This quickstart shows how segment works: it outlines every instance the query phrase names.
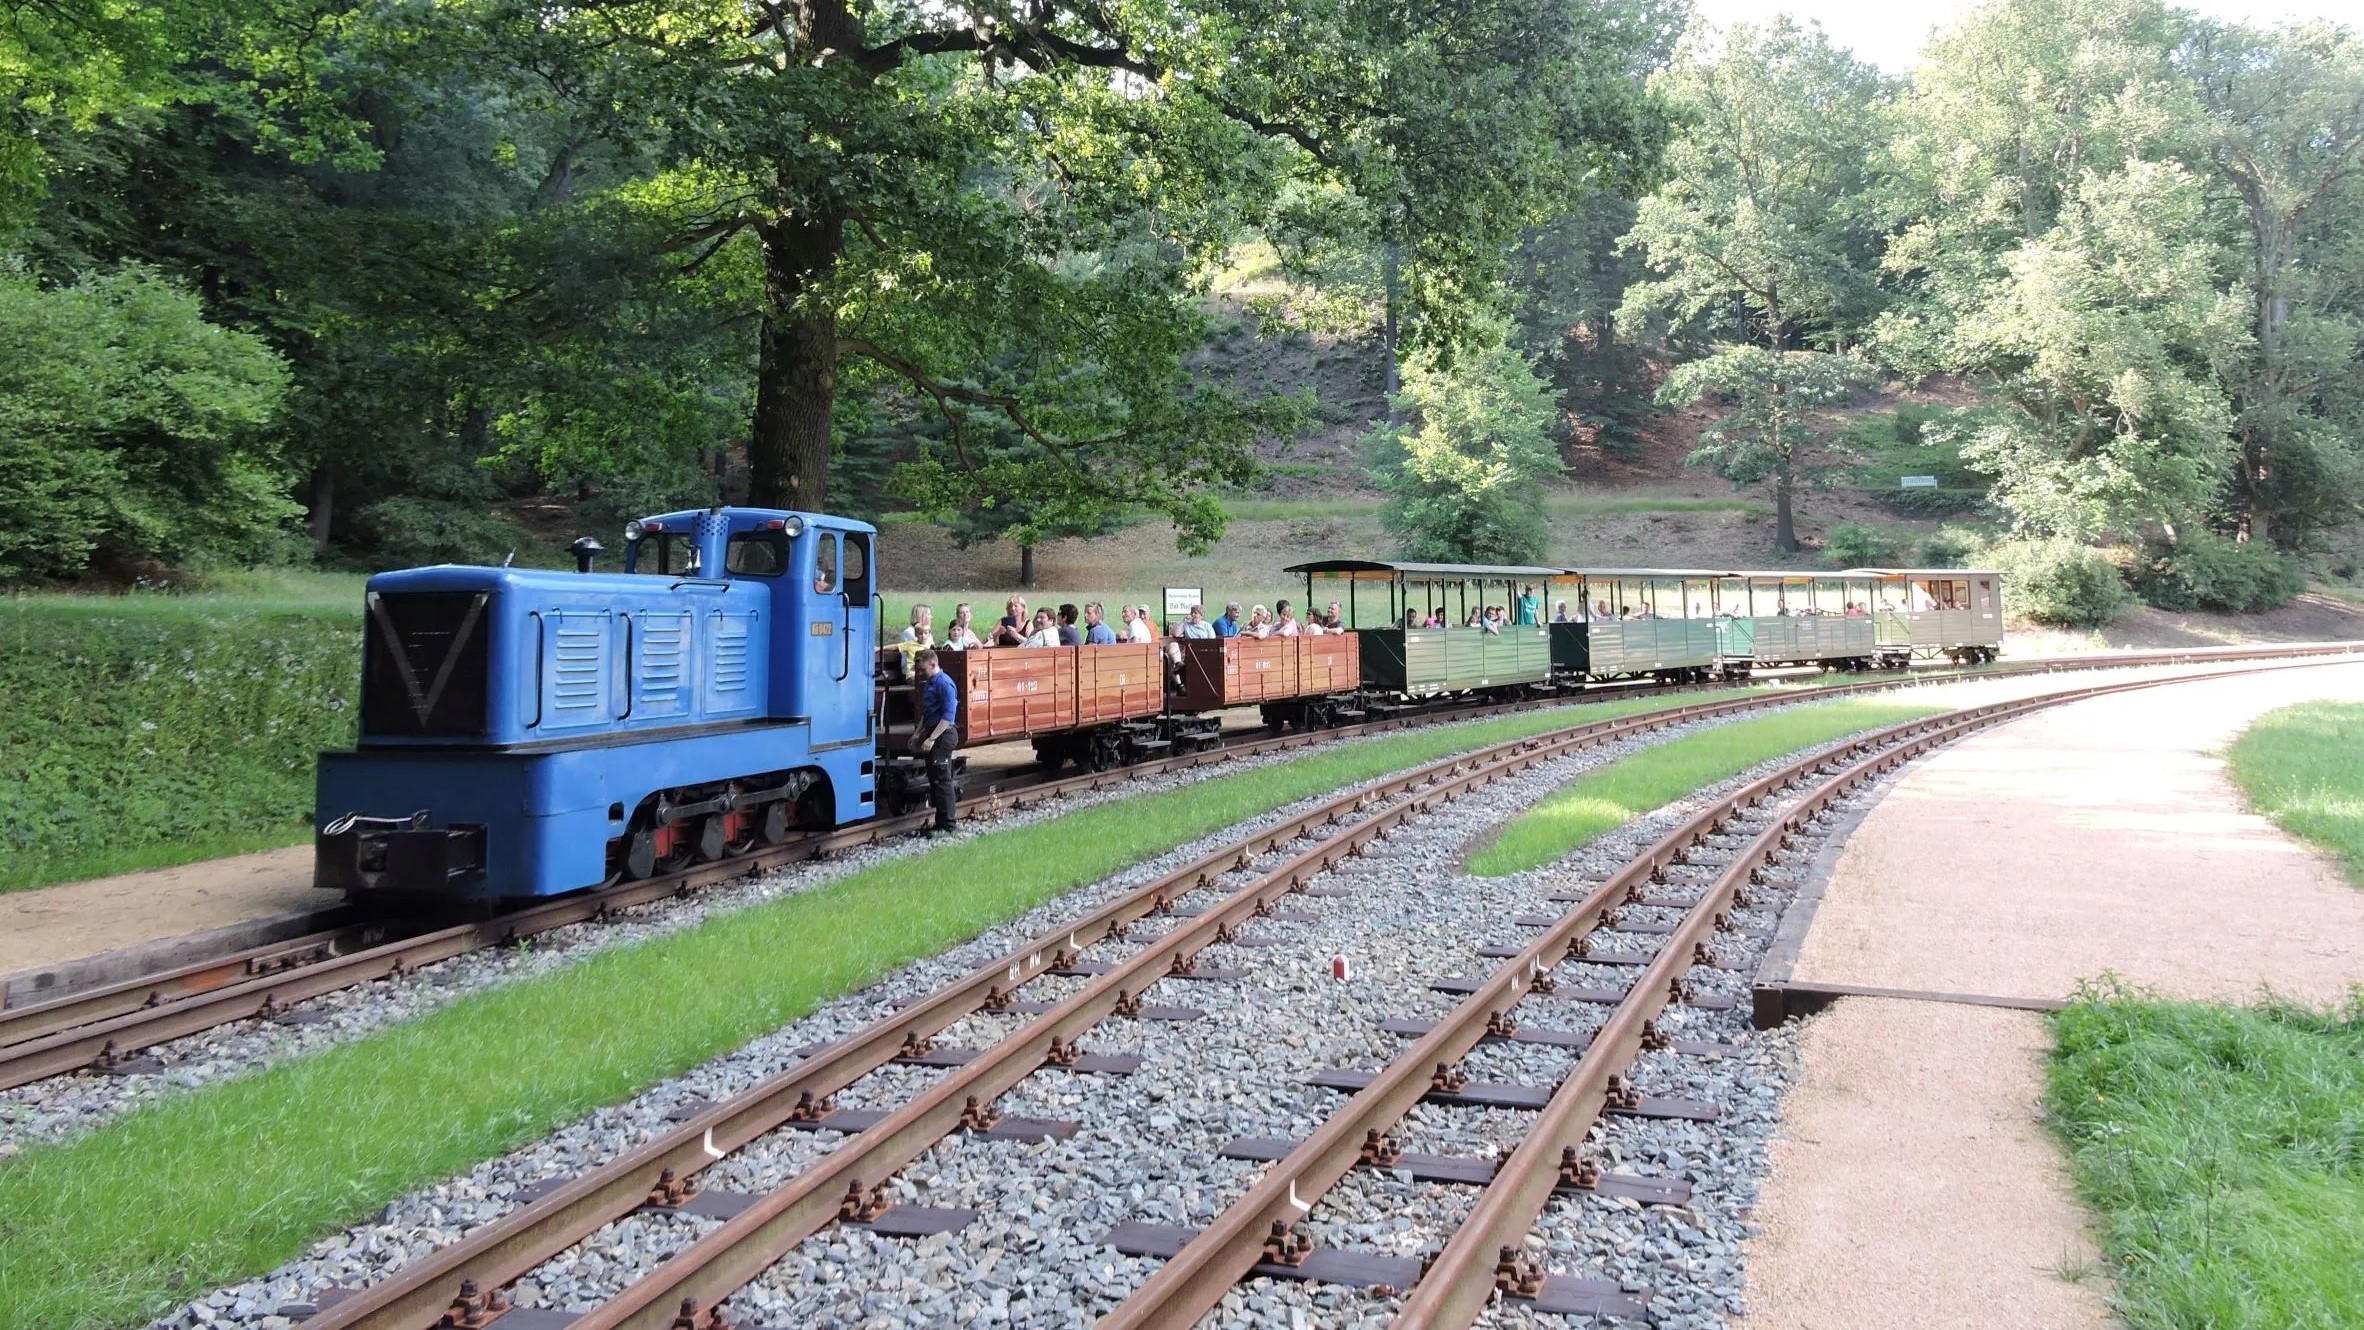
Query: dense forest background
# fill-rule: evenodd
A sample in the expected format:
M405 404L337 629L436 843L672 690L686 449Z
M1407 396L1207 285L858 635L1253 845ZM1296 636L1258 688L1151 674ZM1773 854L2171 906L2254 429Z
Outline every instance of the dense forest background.
M1623 453L1662 412L1708 413L1689 461L1771 501L1773 545L1796 550L1795 498L1867 467L1940 479L1897 500L1961 524L1909 551L1842 527L1834 559L1993 557L2061 619L2101 618L2130 589L2161 605L2264 608L2320 576L2347 577L2364 484L2364 43L2333 26L2249 29L2140 0L1992 0L1934 40L1909 79L1888 78L1803 24L1707 31L1661 0L1114 0L1110 3L634 3L615 0L182 0L164 7L67 0L11 9L0 35L0 273L0 582L78 582L280 562L359 567L490 557L534 543L517 503L553 495L586 524L715 498L856 512L919 511L969 539L1043 540L1162 518L1189 551L1221 536L1227 499L1291 481L1290 441L1338 421L1339 405L1255 369L1316 339L1376 357L1385 376L1347 483L1384 495L1389 533L1412 555L1528 560L1542 553L1545 491L1573 461ZM1935 382L1950 391L1891 414L1878 438L1837 422L1846 404ZM1277 277L1248 298L1224 294L1247 255Z

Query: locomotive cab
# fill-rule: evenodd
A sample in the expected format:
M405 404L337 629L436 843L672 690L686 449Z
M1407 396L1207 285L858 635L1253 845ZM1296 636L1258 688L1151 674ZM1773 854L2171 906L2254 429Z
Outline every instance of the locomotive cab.
M648 877L869 816L873 806L868 668L875 628L869 593L876 530L856 521L776 510L722 508L656 515L628 526L622 573L591 572L592 548L577 542L578 572L446 565L373 576L366 593L361 732L354 750L322 754L318 775L316 885L357 895L498 899L555 895L623 877Z

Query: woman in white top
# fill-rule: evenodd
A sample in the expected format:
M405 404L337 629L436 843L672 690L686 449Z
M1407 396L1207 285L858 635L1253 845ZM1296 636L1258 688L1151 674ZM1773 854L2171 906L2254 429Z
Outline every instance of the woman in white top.
M932 607L925 604L913 605L910 614L910 624L902 632L900 640L906 643L916 643L919 648L928 648L934 645L932 626Z
M1032 621L1031 630L1022 643L1027 647L1055 647L1059 645L1058 625L1051 611L1046 608L1037 611Z
M1272 626L1271 614L1264 605L1256 604L1251 608L1249 621L1241 627L1241 635L1256 638L1263 638L1269 636Z
M1143 606L1126 606L1129 640L1135 643L1154 643L1157 638L1149 607Z
M946 648L963 650L977 648L983 645L972 627L972 609L970 603L958 603L952 622L947 628L942 645Z

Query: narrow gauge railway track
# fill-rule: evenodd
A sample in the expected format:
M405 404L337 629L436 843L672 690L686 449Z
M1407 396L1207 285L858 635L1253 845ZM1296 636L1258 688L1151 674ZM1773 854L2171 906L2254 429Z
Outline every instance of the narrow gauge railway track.
M649 1205L670 1210L719 1199L723 1208L694 1210L724 1222L587 1314L518 1313L516 1326L720 1330L716 1307L812 1235L835 1223L875 1224L884 1232L928 1233L941 1215L886 1201L885 1182L955 1132L1040 1129L1044 1124L999 1124L997 1098L1042 1069L1090 1070L1079 1043L1111 1017L1157 1018L1142 1002L1148 987L1166 978L1199 977L1198 954L1225 942L1368 844L1458 795L1589 746L1694 719L1755 709L1751 698L1584 726L1432 764L1215 851L839 1041L807 1050L807 1060L730 1099L695 1112L668 1134L590 1173L554 1184L509 1215L357 1292L323 1297L308 1330L421 1330L429 1326L482 1327L514 1313L502 1290L596 1232ZM1292 1221L1363 1157L1368 1121L1385 1127L1436 1086L1434 1065L1449 1065L1501 1026L1509 1008L1630 892L1752 805L1835 760L1844 768L1754 841L1670 934L1592 1047L1544 1119L1580 1139L1610 1080L1652 1032L1644 1023L1664 1002L1751 868L1779 850L1785 835L1846 789L1957 735L2060 702L2174 680L2136 680L1974 709L1897 726L1792 764L1701 814L1651 848L1518 954L1218 1221L1186 1247L1116 1315L1146 1324L1188 1325L1265 1259L1269 1239L1289 1253L1290 1233L1270 1226L1276 1213ZM763 1196L701 1194L698 1173L771 1132L801 1125L855 1132L830 1153ZM837 1111L830 1096L896 1061L951 1068L946 1076L890 1112ZM933 1036L973 1014L1000 1012L1036 1017L986 1050L936 1050ZM1083 960L1084 948L1129 945L1129 925L1156 916L1172 919L1172 929L1108 963ZM1019 991L1045 973L1081 979L1081 986L1057 1002L1020 1002ZM1318 841L1237 887L1216 880L1309 835ZM1491 1203L1514 1218L1526 1192Z
M0 1010L0 1091L80 1070L147 1069L130 1058L140 1050L241 1020L278 1018L303 1001L375 980L401 978L427 965L488 946L510 945L556 928L589 921L748 875L926 830L934 815L923 810L836 830L798 836L783 844L643 880L619 883L478 920L406 934L398 920L362 920L36 1004ZM1058 779L1023 774L997 782L958 805L963 818L984 818L1058 798L1115 788L1149 777L1341 738L1378 736L1430 725L1482 719L1576 702L1721 690L1726 684L1646 685L1582 698L1562 696L1483 704L1460 703L1357 725L1235 742L1190 754Z
M1206 1227L1194 1232L1125 1224L1109 1238L1120 1252L1171 1258L1100 1323L1104 1330L1180 1330L1197 1324L1239 1282L1256 1276L1400 1288L1396 1325L1421 1328L1470 1326L1497 1297L1524 1300L1540 1310L1581 1315L1641 1315L1642 1303L1613 1282L1552 1275L1527 1254L1529 1233L1554 1195L1599 1191L1604 1185L1645 1194L1663 1182L1607 1175L1583 1147L1594 1124L1611 1111L1691 1115L1710 1106L1651 1101L1632 1077L1642 1052L1682 1047L1657 1030L1654 1017L1694 997L1689 971L1723 962L1711 948L1727 940L1728 910L1756 905L1748 891L1821 813L1857 788L1952 740L2053 706L2179 680L2151 679L2097 685L1924 718L1862 735L1788 764L1699 811L1611 874L1556 920L1522 920L1542 930L1300 1142ZM1408 1114L1422 1101L1503 1103L1501 1088L1471 1084L1459 1066L1482 1042L1517 1037L1521 1000L1557 990L1556 967L1599 956L1592 938L1618 924L1618 910L1643 905L1680 907L1681 921L1641 940L1656 944L1565 1074L1548 1091L1519 1145L1501 1161L1421 1159L1414 1176L1492 1177L1444 1246L1423 1260L1316 1249L1299 1228L1327 1193L1357 1168L1407 1166L1395 1138ZM1669 868L1721 859L1724 866L1695 896L1663 886ZM1738 846L1714 845L1717 838L1744 838ZM1771 806L1801 788L1777 813Z
M161 1065L135 1057L144 1049L241 1020L282 1018L304 1001L375 980L401 978L420 968L483 947L511 944L555 928L589 921L740 877L925 829L931 816L923 811L793 839L786 844L648 879L605 887L481 920L405 935L396 921L361 921L32 1005L0 1010L0 1091L83 1070L157 1070ZM1690 684L1631 688L1492 704L1460 705L1332 729L1231 743L1212 750L1062 779L1011 779L961 803L964 817L983 817L1049 799L1117 787L1145 777L1293 747L1596 700L1720 689L1728 684ZM2352 644L2313 644L2297 647L2166 651L2076 660L2050 659L1980 670L1927 672L1824 687L1804 697L1857 694L1961 677L1986 678L2076 670L2346 654ZM1747 704L1773 707L1801 700L1801 695L1773 695Z

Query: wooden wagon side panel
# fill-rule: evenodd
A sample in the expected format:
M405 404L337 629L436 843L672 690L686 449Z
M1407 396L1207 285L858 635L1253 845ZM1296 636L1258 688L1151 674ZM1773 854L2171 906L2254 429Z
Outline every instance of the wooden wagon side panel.
M1254 638L1242 636L1225 641L1229 662L1226 673L1227 705L1249 705L1298 696L1299 690L1298 639L1287 637Z
M1360 634L1349 632L1298 638L1298 683L1300 695L1315 696L1352 691L1360 684Z
M1076 728L1076 676L1078 648L1046 647L1011 647L949 652L941 656L961 692L961 741L964 746L1001 741Z
M1163 708L1163 689L1160 646L1155 643L1119 643L1076 648L1076 712L1078 725L1097 726L1155 715Z

